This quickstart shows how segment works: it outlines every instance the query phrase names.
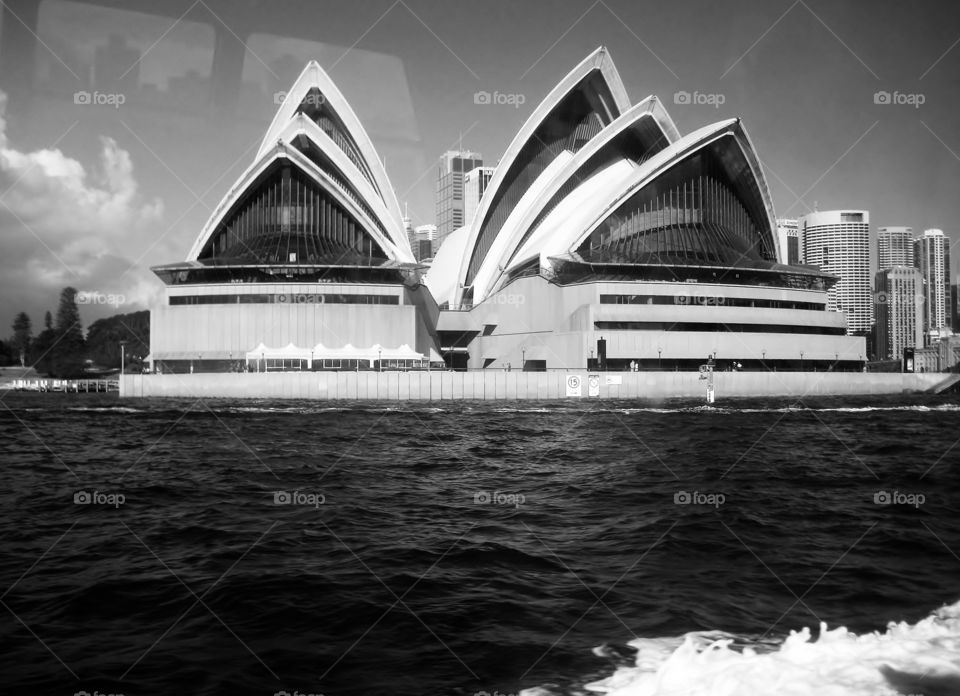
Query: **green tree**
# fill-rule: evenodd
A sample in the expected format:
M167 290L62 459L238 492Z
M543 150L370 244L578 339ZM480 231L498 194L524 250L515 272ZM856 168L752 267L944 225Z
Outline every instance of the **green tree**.
M43 331L35 337L31 344L29 359L30 364L41 374L50 374L53 370L53 349L57 341L56 332L51 328Z
M33 340L30 347L28 359L29 364L42 374L49 374L52 370L52 362L53 360L52 349L57 340L56 333L53 328L52 316L50 311L46 311L44 318L44 330L39 333Z
M18 358L15 354L16 352L10 344L2 341L0 341L0 364L7 366L8 365L12 365L16 363Z
M15 318L12 327L14 332L11 342L11 346L15 353L19 358L20 363L23 368L26 364L27 353L30 347L32 338L32 323L28 315L24 312L19 312Z
M85 344L78 306L76 300L77 290L72 287L66 287L61 292L54 330L56 335L56 342L51 351L52 363L51 373L58 377L73 377L82 375L85 355Z
M116 315L95 321L89 327L86 340L88 356L97 366L115 368L120 366L121 360L120 340L126 341L125 351L127 367L136 370L139 363L149 352L149 310Z

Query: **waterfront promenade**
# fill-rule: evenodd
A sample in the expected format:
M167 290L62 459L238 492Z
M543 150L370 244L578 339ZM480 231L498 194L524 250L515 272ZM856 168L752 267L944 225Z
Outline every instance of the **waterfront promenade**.
M459 372L318 372L155 374L122 376L120 397L282 398L330 400L532 400L575 398L625 399L705 398L707 381L695 372L607 372L593 373L583 370L537 372L499 371ZM716 400L730 397L893 394L932 391L959 377L955 374L935 373L920 374L827 372L717 372L713 376Z

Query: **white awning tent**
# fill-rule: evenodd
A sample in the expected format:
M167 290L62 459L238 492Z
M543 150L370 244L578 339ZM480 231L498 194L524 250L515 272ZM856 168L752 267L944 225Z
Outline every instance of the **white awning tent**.
M365 348L358 348L349 343L339 348L328 347L320 343L311 348L300 348L291 343L281 348L271 348L261 342L256 348L246 353L247 364L263 360L305 360L310 368L313 361L332 360L349 360L366 361L372 366L376 360L389 361L423 361L426 356L414 350L407 344L403 344L396 348L387 348L378 344ZM442 361L441 357L431 347L430 354L430 361Z
M299 359L310 360L310 353L309 349L305 350L297 347L292 343L282 348L272 348L267 346L261 342L255 349L247 352L246 357L247 361L264 359L268 360L285 359Z

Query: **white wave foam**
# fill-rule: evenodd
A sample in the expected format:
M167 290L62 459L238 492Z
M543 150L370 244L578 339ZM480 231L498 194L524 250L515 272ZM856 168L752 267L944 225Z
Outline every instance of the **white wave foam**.
M827 407L817 408L802 406L788 406L777 408L730 408L718 406L705 406L668 408L660 407L647 407L596 409L597 412L608 412L628 414L641 413L683 414L687 413L730 414L763 413L839 412L844 413L866 413L878 411L948 412L960 411L960 404L941 404L933 407L920 405L875 406L853 407Z
M584 686L590 691L615 696L856 696L894 696L901 694L940 696L960 694L960 602L942 608L915 624L889 622L885 630L858 635L841 626L830 631L823 623L819 637L812 642L809 628L793 632L775 649L767 651L746 647L741 651L730 648L736 637L714 632L690 633L680 637L639 639L630 643L638 652L634 666L618 668L611 677Z

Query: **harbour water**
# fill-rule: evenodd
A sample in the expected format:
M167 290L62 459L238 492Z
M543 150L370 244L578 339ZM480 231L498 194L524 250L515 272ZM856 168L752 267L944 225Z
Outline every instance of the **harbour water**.
M243 694L579 694L598 689L620 694L960 694L960 407L955 396L721 400L711 408L694 401L493 402L328 404L310 401L120 400L113 394L5 394L0 412L0 443L5 483L0 492L1 689L4 693Z

